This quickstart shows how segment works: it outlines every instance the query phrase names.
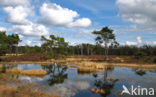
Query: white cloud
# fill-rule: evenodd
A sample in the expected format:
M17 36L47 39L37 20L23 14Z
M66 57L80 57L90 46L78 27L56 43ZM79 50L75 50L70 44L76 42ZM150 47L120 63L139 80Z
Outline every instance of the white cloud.
M126 40L126 45L132 46L131 45L137 46L135 45L139 44L137 42L127 41Z
M46 27L45 26L40 24L34 23L29 19L34 16L35 16L34 8L35 7L31 5L31 0L0 0L0 7L2 7L4 12L7 13L7 17L5 17L6 21L7 22L12 24L12 27L8 28L8 32L13 32L19 34L19 36L22 41L19 45L29 45L33 46L36 45L40 46L41 44L40 37L41 35L48 36L49 34L50 29Z
M19 34L18 34L20 39L22 40L24 37L23 35Z
M67 8L64 8L59 5L52 3L44 3L40 8L41 17L37 18L39 22L36 23L31 19L39 16L35 16L35 12L34 10L36 6L32 6L31 2L30 1L32 0L0 0L0 6L7 15L4 17L6 21L4 21L12 24L7 28L7 32L11 32L19 34L19 36L22 41L20 44L21 45L32 45L30 46L37 45L41 45L40 36L42 35L48 37L49 35L50 29L47 27L41 24L37 24L40 22L41 23L50 25L58 27L63 27L76 29L86 29L84 28L79 28L80 27L86 27L90 26L92 22L91 21L89 18L82 17L78 17L80 16L77 12ZM0 27L0 31L2 28L4 31L4 28ZM74 26L75 28L73 28ZM75 27L79 27L77 28Z
M0 25L0 31L6 31L8 30L4 27L1 27Z
M129 26L117 26L113 28L116 29L120 32L145 32L156 33L156 27L155 26L145 25L139 25L133 24Z
M153 45L156 45L156 41L153 41Z
M63 8L60 6L52 3L50 4L45 3L41 6L40 11L40 12L42 16L39 21L50 25L59 26L63 26L72 22L75 17L79 16L77 12L70 10L66 8Z
M141 36L137 36L136 39L137 41L136 42L130 41L126 41L126 45L135 45L133 46L140 45L142 42L142 37Z
M87 18L82 18L80 19L79 19L74 22L69 24L68 27L87 27L91 25L91 20Z
M33 40L26 40L23 44L23 45L36 46L41 46L41 41L39 40L35 40L31 39Z
M17 6L21 5L26 6L24 5L29 5L30 1L31 0L0 0L0 6Z
M155 32L156 28L155 29L156 23L156 0L117 0L116 3L119 8L119 16L123 18L124 21L134 23L132 26L127 28L123 27L122 31L123 30L129 29L129 31L136 32ZM133 27L134 26L136 27Z
M146 40L145 45L149 45L156 46L156 41L147 41Z
M139 35L137 38L138 45L139 44L143 43L142 42L142 39Z
M13 27L9 28L9 32L13 32L19 34L19 36L22 41L20 44L21 45L29 45L33 46L36 45L40 46L41 44L40 37L41 35L46 36L48 36L50 31L50 29L43 25L32 22L29 18L33 16L35 16L34 9L34 5L33 7L30 3L31 0L0 0L0 6L2 6L3 10L9 15L6 18L6 22L11 23Z
M47 91L53 93L54 93L59 96L62 97L70 97L75 95L76 93L76 92L89 89L90 87L90 85L87 81L83 80L72 80L74 79L70 80L72 79L68 79L63 82L65 83L60 84L56 84L53 86L52 87L52 88ZM73 90L74 88L74 92Z
M44 35L45 36L49 35L49 33L50 29L44 26L45 25L31 23L30 25L13 25L12 30L17 32L17 33L21 34L25 36L39 36Z
M33 16L34 14L32 10L34 9L31 7L18 6L14 7L8 6L10 7L5 7L3 8L4 10L8 15L8 17L6 19L7 22L14 24L29 24L30 23L29 20L25 19L29 16Z
M120 16L126 21L127 21L140 24L150 23L150 22L154 24L155 24L156 18L156 0L117 0L117 4L119 8L120 12L119 11L119 16Z
M33 37L29 38L27 37L23 37L22 42L19 43L20 46L28 45L31 46L41 46L41 41L39 36L39 38L35 37L37 38Z
M27 40L26 43L26 45L31 45L31 41L29 40Z
M92 34L92 32L95 30L91 29L79 29L78 31L79 33Z
M0 0L0 7L1 5L3 9L8 15L6 18L6 22L14 24L18 25L16 24L24 24L22 25L28 24L30 23L28 19L26 19L30 16L34 16L33 8L30 3L31 3L31 0Z
M62 27L87 27L91 25L91 20L87 18L81 18L76 20L74 19L79 17L79 15L76 11L70 10L71 9L61 7L61 6L54 3L45 3L40 7L40 11L41 17L38 21L41 23L49 25L57 26Z

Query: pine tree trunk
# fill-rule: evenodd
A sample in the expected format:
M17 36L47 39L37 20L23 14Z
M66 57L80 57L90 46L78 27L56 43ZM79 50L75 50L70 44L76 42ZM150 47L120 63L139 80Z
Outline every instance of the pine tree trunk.
M18 54L18 44L16 44L16 57Z
M80 46L81 50L81 55L83 55L83 46L82 45Z
M91 54L89 52L89 49L90 51L89 46L87 46L87 55Z
M105 65L104 70L104 83L107 83L107 67Z
M108 58L108 43L106 39L105 41L105 59L107 62Z

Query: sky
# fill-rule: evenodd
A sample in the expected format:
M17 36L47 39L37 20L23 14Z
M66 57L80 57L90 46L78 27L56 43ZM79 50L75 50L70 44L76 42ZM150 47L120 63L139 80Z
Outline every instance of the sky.
M59 37L64 37L67 42L71 45L74 45L82 43L88 43L95 44L95 36L91 33L96 30L101 30L102 27L107 26L114 30L114 34L116 35L116 40L122 45L135 45L140 46L145 44L156 45L156 0L0 0L0 31L5 31L9 34L18 33L22 42L18 45L29 45L33 46L36 45L40 46L42 43L40 40L41 36L45 36L45 37L49 38L49 35L53 34Z

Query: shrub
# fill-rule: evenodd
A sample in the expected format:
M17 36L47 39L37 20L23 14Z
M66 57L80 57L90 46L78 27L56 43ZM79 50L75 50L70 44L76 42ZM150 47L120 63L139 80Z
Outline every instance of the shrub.
M142 58L145 56L147 56L147 54L145 52L139 51L135 53L135 56L137 59Z

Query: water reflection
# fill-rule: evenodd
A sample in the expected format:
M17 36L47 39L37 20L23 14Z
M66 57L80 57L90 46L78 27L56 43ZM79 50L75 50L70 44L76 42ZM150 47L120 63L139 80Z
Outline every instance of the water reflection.
M118 80L119 79L110 78L106 78L108 77L108 73L110 73L107 71L113 71L114 69L114 67L110 66L109 67L105 67L104 70L104 79L96 79L98 78L98 74L95 74L94 72L93 77L95 78L94 83L94 87L91 91L94 93L99 93L102 97L106 97L106 96L111 94L115 84Z
M17 76L13 75L14 78L18 78L21 82L25 81L32 82L41 86L43 85L45 87L43 91L44 92L46 92L58 95L60 97L122 97L119 92L122 91L122 85L125 85L129 87L131 85L137 86L138 84L143 87L151 87L156 88L156 83L155 85L156 79L156 70L142 69L135 69L123 67L114 67L110 65L110 66L105 67L104 71L95 72L91 72L87 74L83 75L82 74L80 75L77 69L78 68L68 68L60 63L52 63L52 64L41 66L43 65L31 64L26 64L10 65L9 69L14 67L19 68L23 70L34 69L42 69L46 70L47 74L47 75L42 78L22 75ZM8 65L6 65L6 68L8 68Z
M24 70L37 69L42 69L42 66L37 64L10 64L12 65L5 64L6 69L18 68L19 69Z
M49 65L42 66L43 69L46 70L48 75L49 75L49 79L47 81L50 86L55 85L53 84L63 83L66 78L67 80L67 71L66 73L67 69L67 66L63 65L60 63L53 63Z
M36 77L23 76L20 75L18 79L22 81L29 82L36 82L34 83L38 82L41 82L43 79L44 78Z

